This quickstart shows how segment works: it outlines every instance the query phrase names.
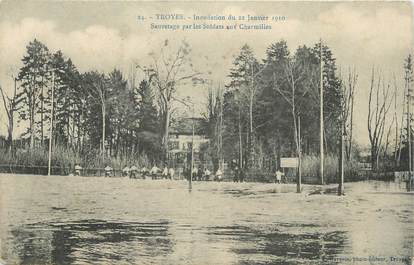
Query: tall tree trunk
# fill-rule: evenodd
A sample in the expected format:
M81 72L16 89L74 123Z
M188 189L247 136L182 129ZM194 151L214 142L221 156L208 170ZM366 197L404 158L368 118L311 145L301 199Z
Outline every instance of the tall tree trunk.
M251 167L252 167L254 163L254 147L253 143L254 139L253 134L253 103L254 97L253 90L250 95L249 104L249 146L249 159L248 157L249 162L248 164L250 168Z
M40 114L41 114L40 120L41 130L41 137L40 142L42 147L43 147L44 133L44 122L43 124L44 116L44 92L43 81L43 77L42 75L42 79L41 96L40 100L41 106L41 110Z
M7 139L8 145L8 149L13 155L13 137L14 121L13 117L14 113L13 114L13 109L11 109L10 112L8 124L8 135Z
M105 146L105 141L106 135L105 137L106 120L105 118L106 114L105 104L106 103L102 102L102 150L102 155L104 159L106 155Z
M239 137L239 168L241 169L243 165L243 155L242 138L242 131L241 120L240 105L239 107L239 117L238 121Z
M29 123L30 137L30 149L33 149L34 147L34 132L35 134L34 129L34 109L32 105L30 108L30 119Z
M166 106L165 112L166 110L165 117L164 133L163 146L164 152L163 156L164 163L167 163L168 157L168 151L169 153L168 146L169 131L170 115L170 109L169 102L167 102L165 108Z

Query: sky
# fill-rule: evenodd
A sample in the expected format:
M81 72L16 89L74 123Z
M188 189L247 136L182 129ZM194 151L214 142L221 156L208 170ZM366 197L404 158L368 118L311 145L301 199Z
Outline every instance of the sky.
M398 113L402 113L403 81L403 68L404 60L413 50L413 10L411 2L383 2L373 1L363 2L309 1L305 2L297 1L243 1L167 2L147 1L143 2L87 1L1 1L0 6L0 84L10 94L12 87L12 74L16 75L21 65L21 59L25 53L26 45L35 38L41 41L53 52L60 50L73 61L80 71L98 70L108 72L117 67L127 73L135 64L145 65L149 63L149 53L158 51L167 38L173 46L185 39L189 43L192 49L191 57L196 69L202 72L211 72L211 78L216 85L225 85L232 62L243 45L247 44L252 47L257 58L263 59L266 49L269 45L282 39L286 40L292 54L299 45L312 46L321 39L330 47L337 60L338 69L345 75L349 68L355 68L358 74L358 80L355 99L354 133L357 142L363 145L368 144L367 122L368 100L371 72L372 66L384 77L384 81L394 83L395 78L399 92ZM173 23L177 22L150 20L157 14L182 14L187 18L194 15L238 15L285 16L285 21L269 22L272 30L194 30L188 31L152 30L150 24ZM191 96L201 112L206 96L206 87L185 85L179 88L180 97ZM4 109L0 106L0 134L6 135L6 118ZM147 17L143 22L138 20L138 16ZM189 19L185 23L191 24Z

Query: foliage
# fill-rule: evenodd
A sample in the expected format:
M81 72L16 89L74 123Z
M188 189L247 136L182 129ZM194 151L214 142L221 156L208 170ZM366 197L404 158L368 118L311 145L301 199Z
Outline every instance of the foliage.
M302 45L291 55L285 40L271 44L268 48L263 63L259 63L249 46L245 45L241 48L240 53L235 59L229 74L230 80L224 93L224 135L223 152L227 161L238 160L242 167L262 167L262 161L269 160L277 162L269 167L276 167L281 156L297 156L297 142L295 137L300 117L301 127L301 149L304 156L319 152L319 124L313 121L319 120L319 84L320 54L322 54L323 64L322 74L324 87L325 145L329 147L327 152L333 154L337 152L339 129L338 119L341 113L340 97L341 93L341 83L336 74L335 59L327 46L322 46L318 43L312 49ZM256 73L249 76L249 72Z
M49 140L49 131L53 112L53 132L54 156L53 165L67 166L76 163L100 167L107 163L119 166L132 163L147 164L158 163L167 158L168 148L169 126L174 117L173 103L180 101L176 98L178 86L191 83L205 82L193 68L190 45L183 40L178 47L174 47L166 40L160 51L149 54L153 62L147 66L134 65L134 71L142 71L146 77L142 80L128 78L117 68L108 73L93 71L81 73L69 58L60 51L53 52L37 39L29 42L23 60L23 67L19 70L15 109L19 114L19 121L28 121L28 149L19 149L4 161L16 155L17 163L44 165L45 149ZM324 95L325 150L327 154L325 172L329 178L337 174L340 135L341 129L340 123L343 112L344 83L338 76L335 57L329 47L320 43L310 46L300 46L291 51L285 40L270 44L261 60L248 45L242 46L228 73L229 80L223 89L210 83L204 125L210 142L202 148L204 158L214 165L214 170L223 166L224 161L247 169L272 171L280 166L280 157L298 156L300 150L303 157L303 176L316 177L319 173L318 158L314 155L319 153L319 118L320 112L319 83L323 83ZM347 159L350 173L354 169L353 159Z
M36 39L27 45L27 54L22 58L23 66L19 71L17 96L19 120L29 120L27 136L30 137L29 146L34 153L43 150L49 140L49 133L53 101L53 143L73 153L75 158L96 156L99 161L93 164L100 164L105 163L105 156L114 157L120 162L128 161L132 156L143 157L154 162L160 158L160 127L158 111L155 105L154 92L152 87L145 80L140 83L139 87L129 86L121 71L114 69L111 73L107 74L94 71L79 73L72 61L60 51L53 53L42 43Z

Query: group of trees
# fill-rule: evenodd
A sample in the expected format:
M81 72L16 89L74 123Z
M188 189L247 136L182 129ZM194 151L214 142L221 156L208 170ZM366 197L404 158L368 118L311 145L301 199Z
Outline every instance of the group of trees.
M27 130L22 137L28 139L28 149L43 147L49 139L49 131L51 123L50 115L52 104L54 109L53 126L53 136L54 144L62 145L82 154L92 152L103 155L118 156L145 153L156 160L160 149L158 130L159 131L158 113L155 103L155 96L147 80L143 80L136 85L135 80L127 80L121 71L115 69L108 74L101 73L94 71L80 73L70 59L65 57L61 51L52 52L42 43L35 39L27 45L27 54L22 59L23 64L15 80L16 86L13 98L2 97L9 102L7 112L12 117L15 112L18 122L27 122ZM13 117L9 123L8 145L12 148L13 122Z
M220 130L209 130L213 145L222 147L213 150L222 150L225 161L237 160L239 166L245 168L259 168L279 166L277 162L281 156L294 156L302 155L320 156L320 90L322 85L323 93L324 152L337 157L341 157L342 136L344 143L343 148L346 161L359 160L359 150L355 144L353 134L355 92L358 87L358 74L355 69L350 68L346 71L338 71L335 58L328 46L317 43L313 47L299 46L292 55L284 40L272 44L267 48L264 60L259 60L248 45L243 46L234 61L229 74L230 80L224 91L220 88L216 94L215 106L208 104L209 114L210 128L220 128ZM394 78L394 85L390 86L390 81L385 81L381 72L376 73L373 68L368 100L367 119L371 165L374 170L386 170L404 167L408 160L408 142L407 123L413 119L406 107L403 114L410 118L399 120L397 95L401 90ZM411 55L404 64L405 71L404 106L411 104L411 86L413 78ZM394 114L391 118L392 104L394 107ZM223 110L225 114L223 123Z
M370 144L370 155L372 168L376 170L388 170L392 169L399 170L406 170L410 167L409 164L412 158L409 142L412 142L413 133L412 128L413 115L412 114L412 85L413 79L412 58L410 54L404 61L404 74L403 87L398 87L396 77L392 81L384 79L381 72L373 68L372 70L368 102L368 117L367 121ZM403 106L402 115L398 115L401 102Z
M225 112L223 130L209 130L220 135L211 135L210 139L222 139L225 160L237 160L240 167L247 168L255 167L259 168L275 166L274 161L279 161L281 156L296 156L301 152L305 154L319 154L319 134L320 99L319 94L321 70L323 79L324 99L325 135L324 144L328 152L337 152L340 133L341 99L345 97L341 80L337 75L335 60L329 48L319 43L313 47L301 46L292 55L285 41L280 41L270 45L267 49L265 58L261 61L255 57L252 49L246 45L242 47L239 55L235 58L234 63L229 75L230 81L223 92L216 97L216 106L209 106L218 115L209 115L213 119L222 123L221 119L217 119L221 109ZM320 63L322 57L322 70Z
M14 124L14 118L28 125L24 136L29 148L42 147L50 140L49 131L52 120L50 116L52 105L54 109L53 130L53 142L81 154L91 153L108 157L145 155L154 161L167 161L169 130L174 114L174 106L178 102L177 91L180 86L190 83L194 85L201 84L208 87L205 118L205 130L211 142L202 149L217 169L224 161L233 161L242 168L274 168L282 156L320 155L320 87L323 86L324 146L325 153L337 155L340 150L341 134L345 135L345 158L350 161L355 151L353 144L354 95L358 85L358 75L354 68L342 74L338 71L335 58L329 47L320 42L310 47L301 45L292 53L285 41L275 42L268 47L264 58L258 59L249 45L244 45L235 59L228 75L229 82L214 83L192 67L189 43L183 42L175 48L166 40L160 50L150 54L151 63L146 65L136 64L127 75L116 69L108 74L95 71L80 73L70 59L60 51L52 52L42 43L35 39L28 44L26 54L22 60L23 65L14 80L13 95L7 96L1 89L4 106L8 117L8 145L11 150ZM389 86L373 70L368 109L368 132L371 143L371 163L377 169L380 159L388 159L392 131L385 124L393 101L397 109L396 84L393 94ZM403 159L407 133L395 110L392 123L395 127L394 161ZM412 65L410 56L406 63L406 99L412 82ZM142 72L143 80L137 80L137 72Z

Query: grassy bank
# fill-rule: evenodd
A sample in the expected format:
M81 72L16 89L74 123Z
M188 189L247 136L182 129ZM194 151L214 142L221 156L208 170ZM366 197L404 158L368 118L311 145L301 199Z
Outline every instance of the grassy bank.
M321 184L320 169L320 160L319 156L313 155L307 155L302 157L302 163L301 167L302 173L302 182L310 184ZM324 161L324 183L337 183L339 178L339 160L337 156L331 155L326 155ZM345 181L351 181L360 180L364 178L361 174L363 173L358 167L357 161L346 161L344 167ZM265 182L274 181L274 172L270 172L259 169L250 169L247 175L248 179L256 181ZM292 168L290 169L284 169L288 182L296 182L297 174L297 170Z
M120 169L126 165L149 166L150 162L145 154L121 155L114 157L110 157L108 156L104 159L97 150L91 150L85 151L82 155L70 149L60 146L56 146L53 150L51 161L52 167L57 168L73 168L75 164L79 164L84 168L102 168L109 165L115 169ZM0 165L10 165L28 167L36 167L43 168L48 166L48 150L38 147L40 148L26 149L19 149L13 154L3 149L0 149L1 156L0 157Z
M302 163L302 176L304 176L304 179L308 178L313 184L314 180L320 180L320 157L313 155L303 156ZM326 183L335 183L338 181L339 173L339 158L333 155L325 156L324 163L324 177ZM355 180L359 179L360 170L358 169L358 165L356 161L348 161L344 160L344 176L347 181Z
M139 168L145 166L150 167L151 163L145 154L120 155L115 157L107 157L103 159L98 150L93 150L85 151L82 155L70 149L60 146L56 146L52 154L52 174L65 175L73 172L74 165L79 164L85 169L91 169L90 174L96 174L97 170L109 165L116 170L120 170L126 165L135 165ZM46 174L48 163L48 151L44 148L35 148L31 150L27 149L18 149L13 155L5 150L0 149L1 156L0 157L0 171L20 173L25 173ZM303 157L302 162L302 182L312 184L320 184L320 161L318 156L308 155ZM339 174L338 160L337 156L329 155L325 157L324 173L325 183L337 183ZM251 169L246 173L247 181L269 182L274 179L273 172L266 171L261 169ZM360 172L355 161L345 163L345 181L360 180ZM286 175L289 182L296 182L296 170L292 169L287 169ZM228 179L232 179L233 172L228 170L224 173Z

